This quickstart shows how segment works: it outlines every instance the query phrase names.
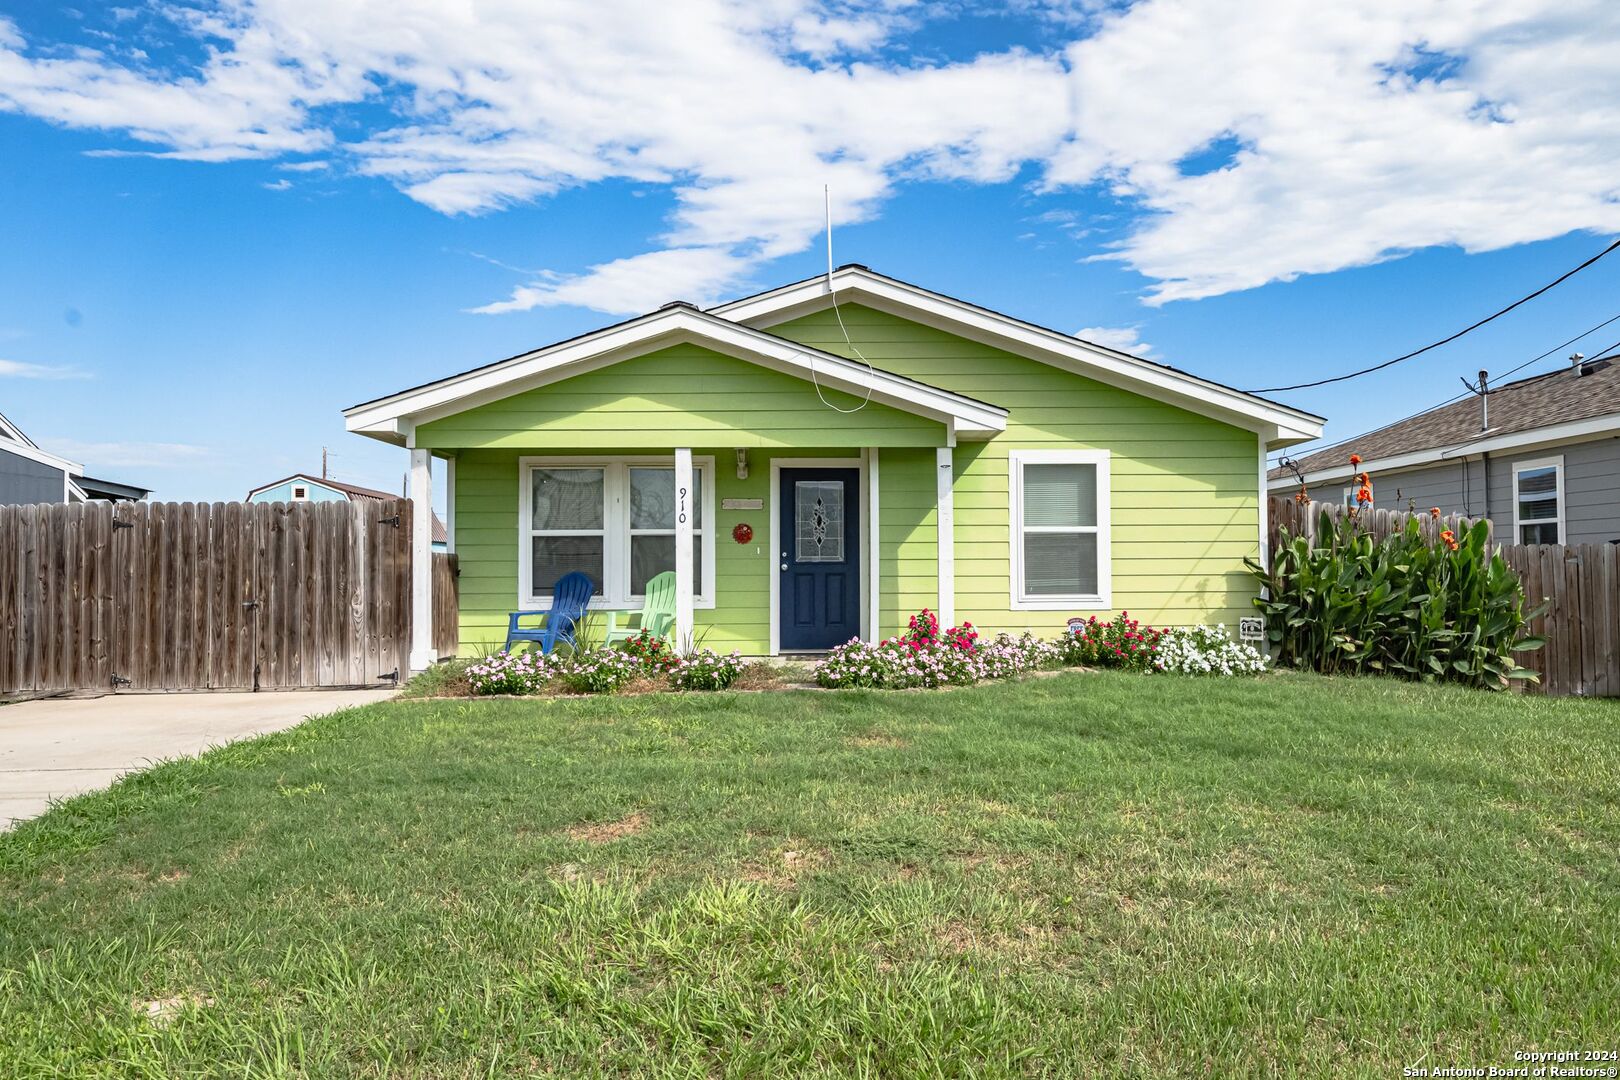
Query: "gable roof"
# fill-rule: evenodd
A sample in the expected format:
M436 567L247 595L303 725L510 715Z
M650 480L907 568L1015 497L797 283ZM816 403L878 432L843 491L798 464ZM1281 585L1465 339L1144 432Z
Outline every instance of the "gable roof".
M416 425L680 343L694 343L728 355L809 380L945 424L950 432L964 438L986 438L1006 429L1006 409L727 320L680 301L643 315L526 353L344 409L348 430L401 445L410 445Z
M302 473L290 475L250 490L247 497L251 499L254 495L292 481L302 481L308 484L322 486L345 494L352 501L359 499L383 501L404 499L405 495L393 493L327 478L321 478ZM435 512L432 519L431 537L432 543L446 543L448 538L446 527Z
M1272 448L1291 445L1321 437L1323 417L1106 347L887 276L858 264L846 264L829 275L821 275L710 308L710 313L748 325L766 328L831 306L836 292L842 302L859 303L1144 395L1260 433Z
M1406 467L1497 449L1620 430L1620 353L1581 364L1491 388L1487 398L1488 429L1480 430L1481 402L1473 395L1308 454L1294 461L1310 482L1350 474L1349 454L1360 454L1364 469L1385 469ZM1280 468L1269 471L1268 479L1290 484L1298 481L1291 470Z

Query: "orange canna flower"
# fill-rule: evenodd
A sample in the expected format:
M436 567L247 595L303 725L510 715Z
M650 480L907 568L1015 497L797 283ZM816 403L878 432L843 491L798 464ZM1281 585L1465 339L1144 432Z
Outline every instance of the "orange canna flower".
M1356 491L1356 501L1360 504L1370 504L1373 500L1373 496L1370 487L1364 484Z
M1352 453L1349 458L1349 463L1354 467L1358 466L1362 463L1362 459L1359 454Z
M1431 507L1429 513L1432 519L1439 519L1441 515L1441 511L1439 507Z

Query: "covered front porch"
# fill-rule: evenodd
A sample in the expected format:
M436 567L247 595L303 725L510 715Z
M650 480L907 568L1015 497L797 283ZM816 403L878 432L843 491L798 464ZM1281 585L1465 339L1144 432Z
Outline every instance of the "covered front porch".
M412 491L422 518L436 469L444 471L449 548L460 556L460 652L471 656L501 647L510 612L549 609L553 584L565 573L582 571L595 587L585 634L599 634L607 611L638 610L651 577L672 571L676 580L675 644L763 656L819 651L856 637L875 639L897 632L907 613L926 606L954 618L951 447L859 446L777 447L696 445L657 450L635 447L412 449ZM432 611L431 575L413 578L414 626L427 624L419 613ZM420 633L413 642L412 667L424 667L438 658ZM412 535L418 553L429 538Z

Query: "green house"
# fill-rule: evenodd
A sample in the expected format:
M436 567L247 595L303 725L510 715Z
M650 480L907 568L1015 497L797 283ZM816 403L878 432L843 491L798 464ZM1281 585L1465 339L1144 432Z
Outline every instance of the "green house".
M446 470L450 548L459 554L460 648L469 654L500 646L510 611L545 609L553 582L574 569L592 577L601 609L638 609L646 580L665 570L677 574L677 638L755 656L817 651L852 639L891 636L921 607L986 630L1056 632L1072 617L1125 610L1156 625L1233 622L1250 611L1254 587L1242 564L1265 544L1266 452L1321 436L1322 418L851 265L831 273L704 310L683 303L345 410L349 430L410 449L416 530L413 667L431 663L428 509L433 458Z

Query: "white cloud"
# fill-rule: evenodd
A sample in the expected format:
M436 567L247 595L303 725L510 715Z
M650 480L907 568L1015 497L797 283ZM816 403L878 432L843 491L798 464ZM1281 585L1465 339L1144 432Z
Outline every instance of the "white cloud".
M1620 230L1620 11L1605 0L1370 0L1329 6L1285 0L1018 0L1014 7L1068 44L1045 54L1006 48L952 64L909 59L907 33L944 9L896 0L691 0L677 5L621 0L554 0L539 19L530 0L346 0L214 0L207 6L157 9L206 46L202 60L182 68L26 38L0 17L0 109L131 137L147 148L106 151L211 160L324 156L278 163L290 171L316 171L335 159L348 171L384 179L441 214L481 214L611 178L667 187L677 200L666 231L649 245L573 274L537 274L480 312L574 303L622 313L674 297L707 298L748 278L763 261L805 249L821 231L820 186L831 183L839 223L871 219L901 186L923 180L1002 183L1033 163L1063 242L1086 244L1148 277L1150 303L1214 294L1380 260L1419 247L1451 243L1475 252L1585 230ZM1094 184L1114 192L1137 213L1124 232L1105 233L1063 201L1065 191ZM1237 152L1188 170L1185 160L1231 142Z
M1140 340L1139 329L1135 327L1086 327L1074 332L1074 337L1102 346L1139 357L1150 358L1154 348L1149 344Z
M1052 164L1047 180L1054 185L1106 180L1139 201L1150 215L1111 255L1156 281L1150 302L1199 297L1374 262L1420 247L1451 245L1478 252L1582 230L1620 230L1620 74L1611 61L1620 33L1620 7L1602 0L1567 3L1503 0L1465 4L1387 0L1305 6L1288 0L1153 0L1105 21L1099 33L1067 51L1078 112L1075 138ZM1234 136L1243 147L1227 167L1186 176L1177 163L1221 138ZM1166 71L1197 73L1182 84L1162 78Z
M261 185L266 189L272 191L284 191L289 189L293 186L291 181L283 178L270 182L266 182Z
M583 274L571 276L546 275L537 282L517 288L508 299L473 309L480 314L495 314L547 305L572 305L608 311L646 311L673 300L684 299L703 307L716 301L724 288L737 282L747 270L747 262L721 247L702 247L656 251L594 266Z
M190 466L212 455L209 448L191 444L158 442L88 441L72 438L46 438L38 441L51 452L83 464L92 471L97 468L160 468Z
M45 365L5 359L0 359L0 378L16 378L50 380L67 380L92 378L91 374L72 367Z

